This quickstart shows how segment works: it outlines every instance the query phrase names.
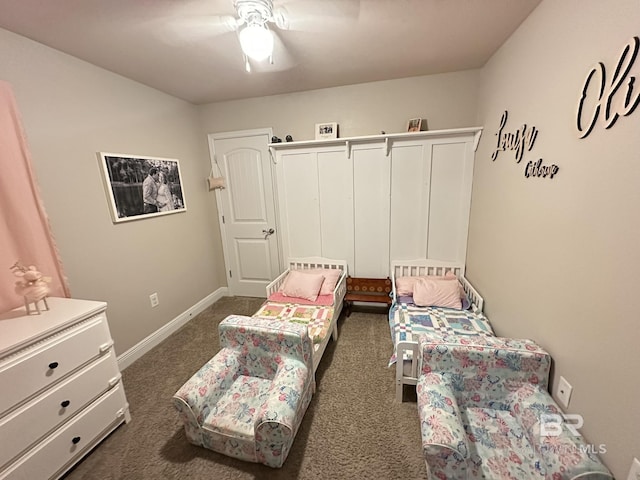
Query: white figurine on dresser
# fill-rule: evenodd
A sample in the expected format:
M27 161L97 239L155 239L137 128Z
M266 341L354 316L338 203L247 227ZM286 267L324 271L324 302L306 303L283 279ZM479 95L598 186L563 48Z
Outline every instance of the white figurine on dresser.
M55 479L61 476L119 425L131 419L106 317L106 303L102 302L61 298L49 298L49 310L37 316L28 315L23 307L0 315L0 473L0 479Z

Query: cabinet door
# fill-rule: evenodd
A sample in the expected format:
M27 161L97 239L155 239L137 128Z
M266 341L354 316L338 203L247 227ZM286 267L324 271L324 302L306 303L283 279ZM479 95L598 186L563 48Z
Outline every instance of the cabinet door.
M390 230L390 260L410 260L422 258L427 258L427 245L429 221L429 197L431 178L431 144L425 140L394 143L391 153L391 197Z
M313 151L287 151L278 153L276 169L277 175L278 202L281 227L280 231L283 248L283 256L286 264L288 258L295 257L315 256L319 254L320 248L320 227L317 159L317 153Z
M347 261L349 268L353 267L354 253L353 168L353 161L346 156L346 152L327 151L318 153L318 176L320 207L319 211L321 231L321 256L326 258L343 260Z
M389 245L390 185L390 159L380 144L353 146L352 153L353 165L354 205L354 262L352 276L370 278L383 278L389 276Z
M349 260L353 258L353 213L352 209L353 197L353 174L351 163L347 158L345 150L342 146L307 149L300 149L278 152L276 169L277 175L278 202L284 258L313 256Z
M390 225L390 260L408 260L421 258L465 262L473 167L473 136L465 135L438 139L407 140L395 142L391 150L391 202Z
M432 142L431 169L431 184L429 204L429 214L427 258L455 261L465 264L468 229L474 156L471 141L452 141L441 140Z

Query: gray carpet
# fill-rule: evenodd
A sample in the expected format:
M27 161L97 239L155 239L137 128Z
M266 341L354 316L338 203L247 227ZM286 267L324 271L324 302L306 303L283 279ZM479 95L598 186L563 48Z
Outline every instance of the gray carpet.
M317 388L285 464L280 470L240 461L188 444L170 398L186 380L219 350L217 324L229 314L251 315L260 307L262 299L225 296L123 372L123 381L133 420L116 430L66 476L66 480L89 479L252 479L417 479L426 477L426 470L420 448L420 432L414 391L405 386L405 403L395 403L394 369L387 367L392 345L385 313L354 312L346 319L343 313L338 322L339 336L338 342L330 341L316 374Z

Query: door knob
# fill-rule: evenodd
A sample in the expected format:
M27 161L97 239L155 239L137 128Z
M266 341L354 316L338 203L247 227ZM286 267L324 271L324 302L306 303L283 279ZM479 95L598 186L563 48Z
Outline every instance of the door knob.
M276 231L272 228L267 229L269 230L263 229L262 232L264 234L264 238L266 239Z

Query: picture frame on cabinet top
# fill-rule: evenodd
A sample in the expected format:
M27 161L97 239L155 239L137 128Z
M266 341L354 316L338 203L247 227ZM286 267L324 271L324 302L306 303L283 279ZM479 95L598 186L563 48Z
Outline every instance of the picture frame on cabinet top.
M417 132L421 131L422 123L422 118L412 118L414 119L409 119L407 125L407 132Z
M338 139L338 124L335 122L330 122L328 123L320 123L315 125L315 140L330 139Z

